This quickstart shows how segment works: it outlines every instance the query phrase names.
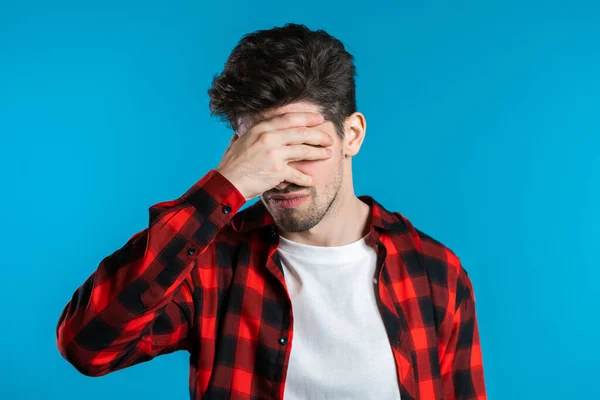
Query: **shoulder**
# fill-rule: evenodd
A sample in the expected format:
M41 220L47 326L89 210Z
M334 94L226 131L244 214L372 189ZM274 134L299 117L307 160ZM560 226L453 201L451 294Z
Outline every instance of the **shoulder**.
M457 271L462 269L461 261L458 255L449 247L435 238L417 228L414 228L420 251L425 259L431 263L443 263L446 267Z
M446 245L413 225L411 221L400 213L395 211L393 214L402 222L405 227L406 228L401 230L409 234L414 246L426 261L433 263L441 263L445 265L445 267L457 270L461 268L461 263L459 258L455 252Z
M451 294L459 297L468 296L470 291L471 285L467 270L463 266L460 258L452 249L442 242L421 230L413 226L409 220L400 215L406 224L417 249L421 257L422 263L432 287L432 291L442 293L445 297ZM458 304L461 299L457 299Z

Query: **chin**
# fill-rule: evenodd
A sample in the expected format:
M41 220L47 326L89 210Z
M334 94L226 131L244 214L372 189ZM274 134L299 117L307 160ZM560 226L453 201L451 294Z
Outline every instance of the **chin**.
M287 220L285 221L276 221L275 223L280 230L286 232L294 233L307 231L311 229L316 225L310 221L300 220Z

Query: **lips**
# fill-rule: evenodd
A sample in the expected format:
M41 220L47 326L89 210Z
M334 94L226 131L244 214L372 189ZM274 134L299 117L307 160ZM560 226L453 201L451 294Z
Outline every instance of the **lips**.
M304 203L309 197L308 195L289 194L291 195L273 195L272 197L266 198L271 207L279 209L289 209L297 207Z
M307 196L307 194L289 194L287 195L272 195L267 198L270 200L289 200L297 198L299 198Z

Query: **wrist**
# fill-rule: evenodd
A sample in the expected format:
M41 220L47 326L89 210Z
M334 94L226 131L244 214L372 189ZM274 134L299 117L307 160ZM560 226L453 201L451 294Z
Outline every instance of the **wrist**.
M235 177L234 175L225 169L218 167L214 170L220 174L232 184L242 195L247 201L247 197L242 186Z

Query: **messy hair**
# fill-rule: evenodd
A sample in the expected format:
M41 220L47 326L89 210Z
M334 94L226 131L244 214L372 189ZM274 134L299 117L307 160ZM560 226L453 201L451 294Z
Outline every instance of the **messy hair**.
M340 137L344 136L343 124L346 118L356 111L355 67L353 57L345 48L342 42L322 30L312 31L304 25L288 23L282 27L256 31L243 36L228 58L221 74L215 76L209 91L211 116L218 116L232 128L237 131L239 127L239 118L246 116L254 117L270 109L281 107L294 102L303 101L313 103L320 107L325 119L333 123Z

